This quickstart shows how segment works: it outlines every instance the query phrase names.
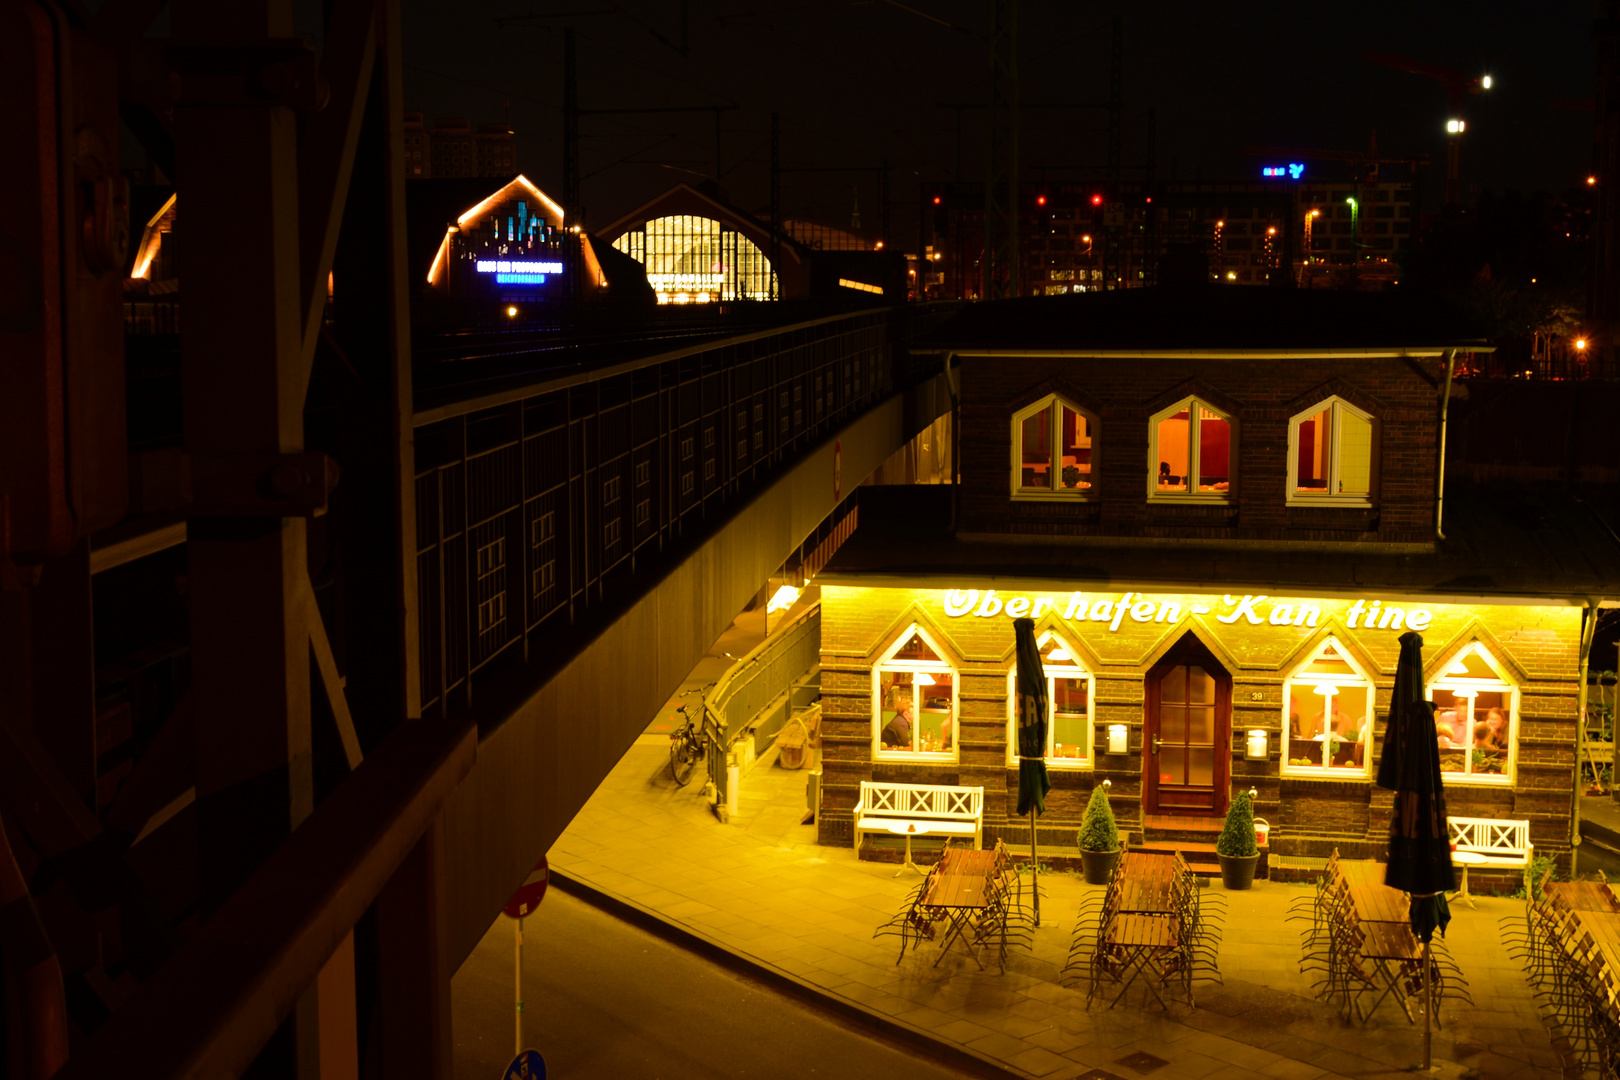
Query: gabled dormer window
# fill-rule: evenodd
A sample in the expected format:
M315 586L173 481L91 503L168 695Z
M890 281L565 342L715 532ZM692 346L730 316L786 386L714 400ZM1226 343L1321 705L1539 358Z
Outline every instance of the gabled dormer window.
M1369 505L1372 493L1375 420L1367 413L1334 396L1290 419L1288 501L1297 505Z
M1097 421L1093 415L1056 395L1048 396L1017 412L1012 419L1012 490L1014 499L1068 499L1089 497L1093 491Z
M1195 397L1190 397L1155 414L1149 421L1150 456L1149 497L1152 501L1182 500L1208 502L1227 502L1232 488L1233 443L1233 424L1230 416Z

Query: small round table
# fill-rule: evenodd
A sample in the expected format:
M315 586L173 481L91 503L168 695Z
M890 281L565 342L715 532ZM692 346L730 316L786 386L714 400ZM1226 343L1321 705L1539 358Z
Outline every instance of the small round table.
M1468 878L1468 873L1470 866L1483 865L1488 861L1485 855L1470 851L1451 851L1451 860L1455 867L1459 867L1461 872L1459 887L1454 894L1454 898L1466 901L1470 907L1477 909L1475 902L1469 891Z
M887 831L892 834L903 835L905 839L905 851L904 860L900 868L893 876L898 877L908 869L926 877L926 872L913 861L911 840L913 836L917 834L916 822L898 820L885 823Z

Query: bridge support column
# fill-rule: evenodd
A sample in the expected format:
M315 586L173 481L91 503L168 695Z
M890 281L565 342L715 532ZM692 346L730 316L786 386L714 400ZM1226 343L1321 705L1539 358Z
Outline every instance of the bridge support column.
M382 1058L381 1075L393 1080L450 1080L452 1073L450 966L447 961L443 844L443 820L435 822L408 856L377 901L379 970L378 1037Z

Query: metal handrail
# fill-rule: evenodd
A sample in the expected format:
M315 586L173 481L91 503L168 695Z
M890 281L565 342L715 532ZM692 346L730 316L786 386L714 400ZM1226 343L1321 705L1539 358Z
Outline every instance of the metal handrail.
M773 662L778 660L814 629L819 629L820 613L818 604L808 608L748 652L721 677L712 693L706 696L705 707L725 722L718 726L724 737L722 748L728 749L743 728L780 690L776 689L763 702L747 696L737 703L743 706L738 716L732 717L730 707L735 699L754 686L760 678L770 672L770 664L762 665L758 662L768 656ZM767 679L770 688L779 687L781 680Z
M421 721L403 722L355 772L322 803L170 960L71 1057L56 1080L87 1080L134 1071L147 1076L231 1080L243 1074L436 819L448 796L474 766L477 741L472 723Z

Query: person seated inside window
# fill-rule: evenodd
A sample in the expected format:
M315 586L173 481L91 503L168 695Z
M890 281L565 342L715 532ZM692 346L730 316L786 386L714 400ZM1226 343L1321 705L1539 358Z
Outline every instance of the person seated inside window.
M913 719L913 703L909 694L898 695L896 701L896 714L881 731L881 742L886 747L910 750L912 745Z
M1501 709L1493 707L1489 709L1483 722L1486 729L1486 742L1476 741L1476 746L1494 751L1505 751L1508 747L1508 719Z
M1175 486L1177 478L1171 475L1171 467L1169 463L1161 461L1159 464L1159 484L1161 487L1170 486Z
M1438 746L1442 749L1448 749L1466 746L1466 741L1457 741L1456 732L1457 712L1452 709L1437 711L1435 717Z

